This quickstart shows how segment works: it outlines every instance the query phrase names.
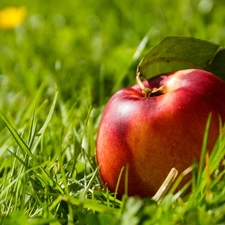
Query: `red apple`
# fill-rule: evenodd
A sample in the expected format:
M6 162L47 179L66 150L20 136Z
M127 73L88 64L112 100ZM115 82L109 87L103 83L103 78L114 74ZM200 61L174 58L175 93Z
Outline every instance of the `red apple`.
M97 137L97 160L100 167L100 175L103 183L107 185L110 191L114 192L117 184L119 175L123 167L129 166L128 179L128 195L138 195L142 197L150 197L154 195L172 168L175 167L179 173L191 166L194 160L199 161L201 153L202 145L207 121L210 113L212 115L209 133L207 150L211 151L218 137L221 124L225 123L225 82L216 76L206 71L195 69L190 69L157 76L143 82L144 86L151 89L155 87L163 89L150 96L145 96L138 84L130 88L125 88L117 92L108 102L103 113L100 124ZM124 192L124 172L118 188L118 196L122 196Z

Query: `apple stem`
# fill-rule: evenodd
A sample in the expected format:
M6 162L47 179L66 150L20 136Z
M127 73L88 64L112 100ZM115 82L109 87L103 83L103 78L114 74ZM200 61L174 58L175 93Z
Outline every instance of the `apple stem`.
M158 88L155 87L151 89L147 87L142 83L141 78L142 77L144 76L139 72L137 72L136 77L137 82L141 89L142 89L142 93L146 96L144 97L149 97L156 96L160 94L164 93L164 86L162 86Z

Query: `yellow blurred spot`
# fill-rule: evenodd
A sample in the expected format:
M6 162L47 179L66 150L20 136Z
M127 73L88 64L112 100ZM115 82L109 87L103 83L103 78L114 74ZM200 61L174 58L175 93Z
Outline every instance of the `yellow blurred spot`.
M8 7L1 10L0 11L0 29L12 29L22 24L26 16L27 11L25 7L22 6L17 8L15 7Z

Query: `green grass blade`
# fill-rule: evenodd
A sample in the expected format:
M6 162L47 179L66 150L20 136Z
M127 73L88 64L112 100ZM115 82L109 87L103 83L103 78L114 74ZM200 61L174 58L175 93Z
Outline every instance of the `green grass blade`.
M28 137L29 142L28 144L29 148L31 148L33 143L34 142L37 129L37 125L35 119L35 107L32 114L31 125L30 131L29 134L29 139Z
M0 112L0 116L4 122L10 132L14 138L21 150L30 157L32 158L36 165L38 165L38 162L36 158L32 153L26 144L20 136L16 130L9 121L3 114L4 113Z
M91 187L91 186L96 178L97 177L100 166L98 166L94 172L90 180L85 188L83 195L83 196L87 196L86 195L88 191Z
M7 186L2 190L1 190L0 194L0 198L1 200L8 191L11 187L13 187L16 182L18 182L19 178L20 179L27 174L29 174L29 172L30 172L34 169L29 169L25 171L24 172L24 173L19 174L15 179L8 184L8 186Z
M56 86L56 88L55 93L52 104L46 119L42 127L41 128L38 133L39 135L35 143L34 144L33 149L32 147L32 152L34 152L39 144L43 136L44 132L46 129L51 119L54 112L54 111L56 104L58 96L58 91Z
M197 182L199 185L201 182L202 176L205 165L205 160L207 148L208 139L210 124L211 122L211 118L212 116L210 112L206 125L205 133L204 135L202 149L200 161L199 166Z

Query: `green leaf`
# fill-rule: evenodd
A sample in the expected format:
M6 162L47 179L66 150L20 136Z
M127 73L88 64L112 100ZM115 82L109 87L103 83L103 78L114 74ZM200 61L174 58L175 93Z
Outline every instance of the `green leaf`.
M156 75L163 74L179 70L184 69L196 68L206 70L211 72L225 80L225 49L217 44L212 43L207 41L198 39L191 37L179 37L171 36L167 37L149 51L143 58L138 66L138 70L141 74L147 78L152 77Z

